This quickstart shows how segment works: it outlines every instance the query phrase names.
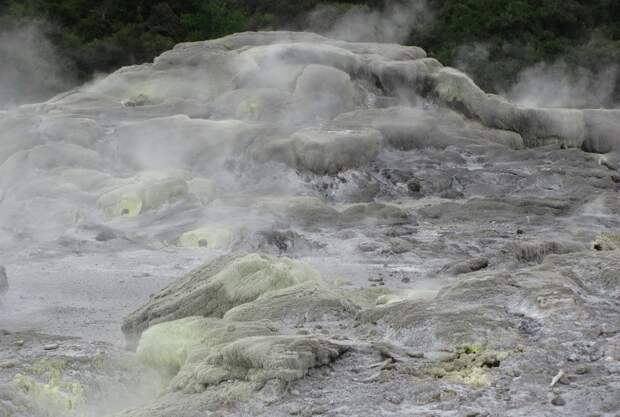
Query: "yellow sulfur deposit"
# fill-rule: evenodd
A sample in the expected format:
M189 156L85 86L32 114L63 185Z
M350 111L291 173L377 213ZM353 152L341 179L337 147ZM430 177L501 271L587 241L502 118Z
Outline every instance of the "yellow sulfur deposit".
M51 415L72 415L85 401L85 396L84 389L80 383L66 376L64 371L67 363L62 359L52 359L44 358L35 362L28 371L32 376L22 373L18 373L13 379L12 383L13 387L30 398L34 408L44 410Z
M282 335L266 321L233 322L216 318L188 317L183 319L159 324L151 327L143 333L137 351L138 357L146 364L162 372L169 378L173 378L169 386L174 390L181 390L187 392L203 392L207 386L234 381L238 385L248 381L263 382L272 379L289 382L303 377L310 368L327 364L341 354L346 348L319 338L302 336L288 336Z
M620 233L613 233L605 232L598 236L594 241L592 245L593 249L601 251L604 251L620 249Z
M487 387L490 385L491 379L488 373L483 368L477 367L472 367L470 368L465 368L458 371L451 372L446 375L446 379L454 382L471 386L478 389Z
M158 179L144 178L140 178L134 183L117 188L102 195L97 202L97 206L104 211L107 216L112 217L126 216L127 217L135 217L148 210L160 208L163 204L179 199L188 193L188 185L183 179L175 178Z
M178 245L184 247L191 247L195 248L202 247L212 249L225 249L230 247L233 243L238 231L233 228L222 226L215 226L207 226L184 233L178 238Z
M191 316L202 316L221 317L232 308L255 300L263 294L304 283L316 283L320 285L322 281L319 273L308 265L288 258L254 253L221 257L204 265L188 274L184 279L166 288L149 303L127 317L123 325L123 331L131 340L152 325Z
M243 323L234 323L215 318L207 318L194 316L170 322L163 323L153 326L144 332L137 349L137 355L142 362L161 371L168 377L174 376L185 364L190 354L197 349L208 350L216 346L236 340L242 337L275 334L273 328L267 324L251 322Z

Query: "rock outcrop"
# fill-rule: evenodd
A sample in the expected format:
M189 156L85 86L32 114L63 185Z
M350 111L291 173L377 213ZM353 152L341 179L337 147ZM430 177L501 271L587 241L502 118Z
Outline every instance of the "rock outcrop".
M235 307L251 302L268 293L304 283L320 283L320 275L313 269L299 262L285 258L277 258L269 255L255 254L222 257L199 268L153 297L150 302L130 315L123 324L123 330L130 341L139 338L142 332L152 325L191 316L220 317Z
M442 65L419 48L392 44L346 42L299 32L247 32L209 41L181 44L147 64L128 67L41 104L26 105L0 114L0 248L13 277L11 290L2 300L9 322L22 326L42 317L60 333L117 334L117 324L139 299L143 305L123 319L122 330L141 363L163 379L159 396L118 414L127 417L150 417L330 415L338 416L417 415L612 415L620 406L619 354L620 228L620 109L525 108L481 90L466 74ZM56 350L72 355L71 346L43 345L1 334L0 341L0 414L37 402L43 389L86 406L97 389L97 362L81 377L84 368L31 370L19 361ZM1 385L16 378L15 362L23 376L7 392ZM88 384L75 397L72 382ZM0 267L0 296L7 287ZM115 389L133 391L121 381Z

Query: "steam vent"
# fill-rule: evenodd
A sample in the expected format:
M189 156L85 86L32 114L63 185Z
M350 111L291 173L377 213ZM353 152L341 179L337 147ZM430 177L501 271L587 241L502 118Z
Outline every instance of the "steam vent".
M177 46L148 64L128 67L42 103L0 112L0 265L0 411L0 417L418 416L423 417L524 416L618 417L620 407L620 110L525 108L481 90L468 76L429 57L421 48L381 43L351 43L302 32L255 32Z

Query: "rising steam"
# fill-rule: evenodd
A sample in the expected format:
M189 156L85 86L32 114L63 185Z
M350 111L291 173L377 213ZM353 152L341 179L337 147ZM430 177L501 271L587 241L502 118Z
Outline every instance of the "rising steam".
M38 23L33 23L21 27L8 29L0 29L0 109L30 102L37 102L48 98L71 87L73 83L73 78L66 65L56 52L54 48L46 36L45 25Z
M572 70L562 59L551 64L540 63L526 69L519 74L517 83L505 93L509 99L524 106L545 107L597 108L604 107L613 107L613 96L619 73L619 67L615 65L609 66L597 72L581 67Z
M425 0L408 0L404 1L388 1L381 11L357 6L344 10L337 6L331 5L318 7L308 16L309 29L322 34L331 38L349 41L382 42L391 42L402 43L408 38L414 28L424 25L428 25L432 20L433 14Z

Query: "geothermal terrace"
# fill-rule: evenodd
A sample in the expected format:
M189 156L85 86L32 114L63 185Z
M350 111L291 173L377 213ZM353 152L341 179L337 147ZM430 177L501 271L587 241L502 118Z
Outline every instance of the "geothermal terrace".
M149 64L129 67L45 102L0 113L0 276L0 417L392 416L449 417L500 416L619 416L620 396L620 110L523 108L479 89L467 75L444 66L417 47L337 41L307 32L242 33L211 41L178 45Z

